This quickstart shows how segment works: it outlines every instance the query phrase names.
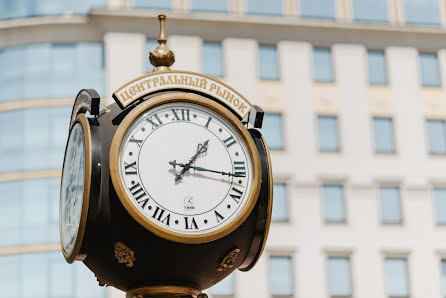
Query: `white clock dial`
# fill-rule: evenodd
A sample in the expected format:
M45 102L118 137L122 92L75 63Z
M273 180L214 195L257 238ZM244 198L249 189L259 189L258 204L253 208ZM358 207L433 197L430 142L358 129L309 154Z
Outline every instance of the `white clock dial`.
M79 230L80 221L82 212L85 177L85 149L84 134L80 123L76 123L73 127L68 141L63 170L63 175L61 187L61 204L60 206L61 216L60 225L62 248L70 255L73 251Z
M189 235L196 235L212 232L231 224L244 209L252 192L253 176L252 158L244 139L234 125L214 111L204 106L188 102L162 104L144 112L131 123L123 137L120 147L118 165L121 182L127 196L133 205L146 219L155 225L173 232Z

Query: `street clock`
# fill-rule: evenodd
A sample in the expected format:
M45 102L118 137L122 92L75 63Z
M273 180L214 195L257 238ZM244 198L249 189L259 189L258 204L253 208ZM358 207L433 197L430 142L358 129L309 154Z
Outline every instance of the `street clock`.
M150 61L155 67L154 72L127 82L113 93L116 103L101 108L99 96L93 89L84 89L80 91L74 103L65 155L61 186L60 215L61 250L69 263L80 260L95 273L100 285L110 285L127 292L127 297L206 297L201 291L214 285L236 269L247 271L253 267L263 251L270 225L272 202L272 179L270 158L266 144L258 129L262 127L263 111L252 104L234 89L217 79L193 72L169 70L174 61L174 54L166 46L164 27L165 16L160 16L161 31L158 48L150 53Z

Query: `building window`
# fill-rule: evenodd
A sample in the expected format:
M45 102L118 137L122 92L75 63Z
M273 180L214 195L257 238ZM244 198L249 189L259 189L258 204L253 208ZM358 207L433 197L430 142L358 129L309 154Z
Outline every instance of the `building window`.
M106 1L104 0L92 0L74 1L64 0L55 2L51 1L10 1L0 1L0 19L7 19L28 17L52 15L79 14L86 14L93 8L101 8L105 7Z
M339 143L338 126L337 116L318 116L318 122L319 150L322 152L338 152L340 149Z
M262 129L262 133L264 137L269 149L275 150L275 149L279 150L284 148L283 126L282 121L282 114L265 113L264 116Z
M259 48L259 75L260 79L265 80L278 80L279 78L278 60L277 49L275 46L271 46L261 45Z
M72 265L68 265L60 252L51 252L49 253L38 253L15 255L6 255L0 256L0 286L3 297L25 298L26 297L55 297L78 298L82 297L97 298L106 298L107 292L105 288L98 287L96 279L94 275L85 265L80 262L76 262Z
M288 210L287 191L286 184L282 183L278 184L279 183L274 183L273 188L273 196L274 194L272 213L272 221L280 222L284 222L288 221Z
M333 82L334 80L332 60L331 54L331 50L327 49L321 49L315 48L313 52L313 63L314 67L313 74L315 82L320 82L324 83L329 82Z
M445 120L427 120L426 123L427 132L428 140L428 150L430 154L446 154L446 145L445 124Z
M155 50L159 45L160 44L156 41L158 40L147 40L146 43L146 48L147 46L146 52L149 53ZM147 73L152 73L154 69L154 67L150 62L149 58L148 56L146 60L147 66L147 70L146 68Z
M103 45L99 43L80 43L76 44L42 44L17 47L0 50L0 95L0 101L7 101L46 98L74 98L80 89L92 87L100 94L104 94L105 79Z
M402 222L402 219L400 201L399 187L391 186L381 186L379 189L379 204L380 208L381 222L385 224L397 224Z
M335 0L300 0L300 13L301 17L310 18L319 18L334 19L336 18L335 13Z
M404 6L405 23L409 24L413 24L436 25L440 25L440 15L439 13L440 9L438 0L403 0Z
M323 185L323 199L324 219L326 223L344 223L346 219L345 212L344 200L343 187L342 185Z
M376 22L387 23L389 19L388 18L388 0L353 0L353 9L354 17L355 21L364 22Z
M419 54L420 68L420 74L421 82L422 86L429 87L436 87L440 86L440 76L438 58L435 54Z
M221 298L226 297L233 297L234 295L234 274L230 274L230 275L209 289L209 290L213 297L217 297Z
M269 262L269 272L270 290L272 296L293 297L293 273L291 257L277 256L271 256Z
M164 9L168 10L172 9L172 0L134 0L134 7L137 8L143 8L160 9Z
M442 274L442 289L443 297L446 297L446 260L444 259L441 260Z
M409 297L409 286L408 282L407 261L405 258L385 258L385 273L387 292L388 297Z
M194 11L198 11L217 12L228 12L229 10L229 0L219 0L215 1L203 0L192 0L191 7L193 12Z
M391 118L385 118L375 117L373 119L374 133L375 151L378 153L394 153L395 151L394 139L393 130L393 122Z
M352 295L351 277L350 266L350 259L347 257L329 257L328 260L328 265L327 263L329 293L330 297L351 297Z
M62 168L63 159L65 146L68 134L69 121L72 107L68 106L60 107L42 108L19 110L0 112L0 173L42 169L58 169Z
M436 219L436 223L439 224L446 224L446 188L434 188L433 192L434 198L434 203Z
M209 42L204 42L203 45L203 73L210 76L215 77L223 77L223 56L222 47L221 43Z
M59 202L60 178L52 178L50 179L33 179L21 181L5 182L0 183L0 192L2 195L0 198L0 220L0 246L11 246L59 242Z
M368 65L369 83L372 85L384 85L388 83L387 72L386 60L384 52L376 51L368 51Z
M283 13L283 0L247 0L247 13L250 14L254 14L275 15L282 15Z

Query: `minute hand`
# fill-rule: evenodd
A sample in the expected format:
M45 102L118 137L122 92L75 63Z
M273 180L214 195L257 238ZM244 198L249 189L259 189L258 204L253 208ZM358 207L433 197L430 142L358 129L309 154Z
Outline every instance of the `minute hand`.
M202 171L216 173L222 174L224 177L224 175L236 177L246 177L243 175L227 172L221 171L217 171L204 168L195 166L194 166L189 167L197 171Z

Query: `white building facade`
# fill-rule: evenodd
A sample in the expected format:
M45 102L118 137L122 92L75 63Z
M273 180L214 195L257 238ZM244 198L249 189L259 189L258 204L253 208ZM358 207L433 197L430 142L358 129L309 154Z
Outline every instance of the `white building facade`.
M101 95L103 104L112 103L111 93L127 81L151 71L147 53L155 47L159 29L157 15L165 12L168 44L177 57L172 69L195 71L220 78L265 110L264 133L271 150L275 188L273 220L265 252L256 267L248 273L237 272L208 292L211 297L263 298L274 297L316 298L335 297L376 298L397 297L426 298L446 297L446 70L446 0L133 0L85 0L77 2L23 1L0 1L0 297L125 297L121 291L98 287L94 277L82 263L68 266L59 251L58 228L58 190L71 106L77 91L82 88L95 88Z

